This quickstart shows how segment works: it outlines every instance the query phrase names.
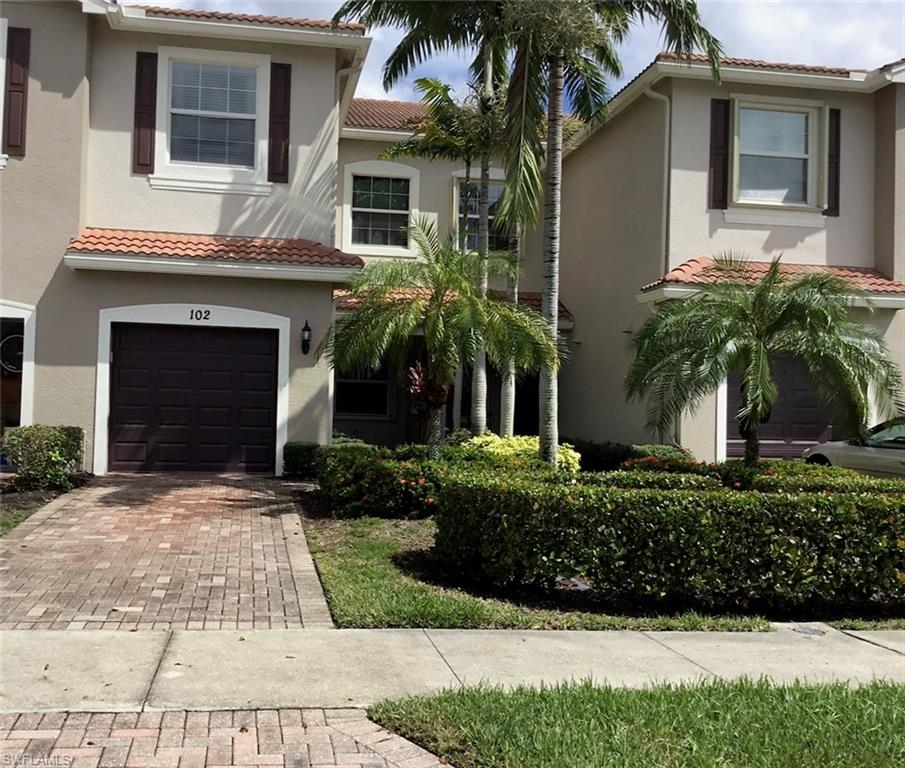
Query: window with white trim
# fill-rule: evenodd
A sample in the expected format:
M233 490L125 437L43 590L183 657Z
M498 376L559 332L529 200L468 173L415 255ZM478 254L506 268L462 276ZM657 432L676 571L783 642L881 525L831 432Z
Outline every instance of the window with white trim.
M408 248L407 228L409 224L410 206L410 181L406 178L402 178L356 175L352 175L352 244L359 244Z
M175 162L192 162L255 168L255 139L257 74L255 68L234 65L172 60L171 64L170 99L170 159Z
M153 188L260 195L269 194L273 185L267 180L269 92L270 88L270 55L161 46L158 50L158 74L155 155L157 159L155 171L147 178Z
M768 104L749 104L741 102L736 110L735 172L735 202L742 203L787 206L815 206L817 202L817 161L818 109Z
M478 246L479 201L480 185L472 182L469 186L467 208L466 215L462 217L462 196L466 194L466 186L464 181L459 181L458 186L458 196L456 201L460 232L466 230L466 247L471 250L476 250ZM491 181L489 187L489 250L494 251L505 251L513 249L513 240L510 234L498 231L494 226L495 214L505 187L505 183Z

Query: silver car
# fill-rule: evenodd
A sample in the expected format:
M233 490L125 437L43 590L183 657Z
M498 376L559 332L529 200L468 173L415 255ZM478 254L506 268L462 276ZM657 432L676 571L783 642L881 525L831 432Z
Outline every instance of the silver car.
M828 442L816 445L805 450L802 455L807 462L848 468L880 476L905 476L905 417L901 417L883 423L871 429L867 438Z

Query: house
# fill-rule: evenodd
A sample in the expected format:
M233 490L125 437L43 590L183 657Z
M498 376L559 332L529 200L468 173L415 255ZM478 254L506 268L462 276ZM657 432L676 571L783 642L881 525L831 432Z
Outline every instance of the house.
M560 296L574 315L574 329L567 337L570 355L560 375L560 432L567 436L635 442L660 438L673 439L708 461L743 452L734 417L739 407L738 382L732 379L677 424L675 434L659 436L646 431L644 407L625 403L623 381L629 363L626 332L640 326L656 303L685 297L713 278L711 256L728 252L747 255L762 270L771 259L781 256L785 271L799 275L820 268L847 278L870 298L874 311L856 310L882 330L893 359L905 369L905 59L870 72L728 58L721 63L721 83L714 82L705 57L662 54L612 99L604 125L589 128L563 162ZM781 395L761 433L763 456L799 456L803 448L832 436L829 420L820 410L803 372L786 359L774 362ZM529 246L523 285L539 289L540 240L536 232Z
M409 133L422 105L353 98L369 41L361 25L220 12L131 6L113 0L7 1L0 10L3 149L0 166L0 428L32 423L75 424L86 430L86 467L93 472L226 470L282 473L282 448L288 440L327 442L336 429L386 444L416 438L421 420L397 372L335 372L315 353L336 312L345 310L341 286L369 260L416 257L402 227L414 215L426 214L446 234L459 218L465 169L452 163L380 159L383 149ZM871 320L882 324L898 359L905 358L905 165L905 98L901 63L869 74L727 61L721 86L708 81L703 64L659 59L614 100L607 124L589 131L565 162L561 325L572 353L562 372L562 432L592 439L647 440L641 408L624 405L625 335L659 301L682 295L707 277L706 256L732 246L764 259L783 250L788 263L848 269L872 291L881 307ZM751 102L808 124L805 156L781 159L787 186L797 177L798 204L737 205L734 132ZM732 385L679 427L677 437L705 457L721 455L731 408ZM521 302L538 306L537 235L524 242ZM536 427L536 382L521 383L516 426L523 433ZM717 112L719 147L709 140L712 101ZM504 172L494 167L492 195L499 196ZM494 424L498 387L490 386L490 424Z

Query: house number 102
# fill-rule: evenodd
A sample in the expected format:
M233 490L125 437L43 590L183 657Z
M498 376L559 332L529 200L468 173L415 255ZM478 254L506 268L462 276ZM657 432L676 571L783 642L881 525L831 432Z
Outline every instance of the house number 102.
M210 310L196 309L190 309L190 320L209 320L211 315Z

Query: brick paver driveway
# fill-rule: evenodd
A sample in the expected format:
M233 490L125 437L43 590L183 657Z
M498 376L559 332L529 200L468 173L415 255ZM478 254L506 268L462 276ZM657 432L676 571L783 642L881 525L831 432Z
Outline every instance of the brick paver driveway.
M54 765L81 768L181 768L278 766L293 768L441 768L440 760L421 748L369 721L364 710L285 709L281 710L194 712L179 711L130 713L29 713L0 715L0 765Z
M0 540L0 629L213 629L329 627L330 618L294 505L280 481L246 476L178 475L117 476L112 474L56 500Z

